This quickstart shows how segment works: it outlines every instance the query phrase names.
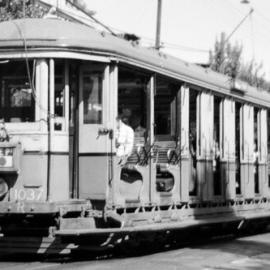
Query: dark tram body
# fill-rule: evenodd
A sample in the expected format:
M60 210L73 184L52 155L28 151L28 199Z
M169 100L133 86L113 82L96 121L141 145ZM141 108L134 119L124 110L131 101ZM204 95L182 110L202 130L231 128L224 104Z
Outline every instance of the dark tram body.
M27 19L5 22L0 24L0 144L0 249L5 250L5 244L22 251L48 252L54 249L63 252L81 245L87 247L106 247L128 236L151 235L153 242L156 235L186 228L215 225L221 229L230 225L239 229L247 224L267 224L270 217L270 196L268 163L270 95L264 91L256 89L204 68L184 62L151 49L145 49L108 34L98 32L88 27L55 19ZM134 143L132 153L124 159L118 156L115 142L117 131L116 119L120 110L129 118L129 125L134 129Z

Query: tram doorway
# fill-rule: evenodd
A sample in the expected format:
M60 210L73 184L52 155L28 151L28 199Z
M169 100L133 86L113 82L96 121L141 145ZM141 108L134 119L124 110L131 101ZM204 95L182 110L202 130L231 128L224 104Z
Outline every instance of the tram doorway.
M108 123L108 114L105 108L108 108L107 84L109 71L107 66L102 63L88 62L82 64L76 63L75 67L70 67L70 107L69 142L70 149L69 153L70 159L70 189L71 197L83 199L87 198L98 199L104 199L106 195L106 185L109 171L108 164L109 153L112 151L109 137L107 132L102 133L101 130L108 130L104 123Z

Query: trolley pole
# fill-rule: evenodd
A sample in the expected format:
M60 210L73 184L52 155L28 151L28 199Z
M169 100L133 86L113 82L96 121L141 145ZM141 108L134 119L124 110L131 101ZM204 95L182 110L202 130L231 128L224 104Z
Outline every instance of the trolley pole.
M156 34L155 49L158 50L159 50L161 46L160 43L160 38L161 22L161 16L162 4L162 0L158 0L157 13L157 19L156 30Z

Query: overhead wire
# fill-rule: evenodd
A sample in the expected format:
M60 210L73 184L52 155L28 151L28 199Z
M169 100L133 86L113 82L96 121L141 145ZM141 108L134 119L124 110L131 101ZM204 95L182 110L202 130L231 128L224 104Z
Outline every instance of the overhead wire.
M36 93L36 89L34 85L34 81L35 77L34 72L35 74L36 61L33 61L33 74L31 74L30 69L31 71L29 61L27 44L26 39L23 32L21 28L17 23L16 21L12 20L11 21L15 26L23 42L25 56L25 60L27 73L28 82L31 88L31 93L36 103L41 111L45 112L48 118L55 118L55 115L51 114L48 109L44 108L40 102L38 98ZM40 119L40 121L43 120L45 119Z

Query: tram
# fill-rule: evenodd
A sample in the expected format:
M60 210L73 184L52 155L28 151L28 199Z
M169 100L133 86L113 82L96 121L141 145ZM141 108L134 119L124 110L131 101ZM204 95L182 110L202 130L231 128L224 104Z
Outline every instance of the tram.
M142 48L133 43L83 25L56 19L22 19L0 23L0 234L0 251L5 252L8 246L12 250L43 253L56 251L63 253L80 247L89 248L106 248L129 238L155 241L155 237L181 230L206 226L211 226L223 230L229 225L236 230L252 224L266 226L270 218L270 188L268 163L270 94L202 67L182 61L152 49ZM117 142L119 116L133 132L131 152L124 156L118 155Z

